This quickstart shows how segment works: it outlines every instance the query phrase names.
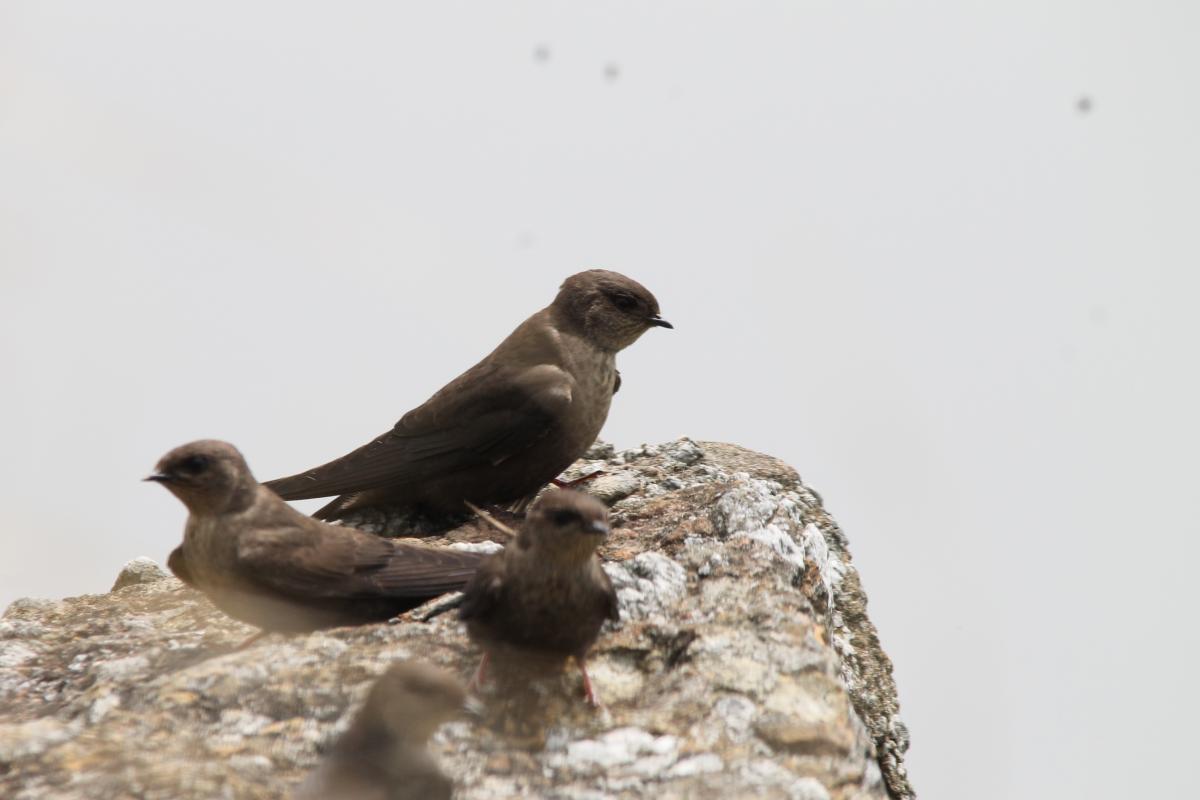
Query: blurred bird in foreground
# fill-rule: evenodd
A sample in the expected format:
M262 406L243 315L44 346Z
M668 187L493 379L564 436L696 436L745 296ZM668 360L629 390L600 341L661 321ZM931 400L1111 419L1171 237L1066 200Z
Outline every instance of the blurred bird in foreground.
M227 615L267 631L294 632L386 620L441 594L462 588L484 556L478 554L388 539L306 517L256 481L239 451L228 443L202 439L167 452L147 480L161 483L185 504L189 512L183 543L171 553L167 565L181 581L200 590Z
M293 800L449 800L454 785L440 770L426 750L427 741L439 726L457 716L464 710L465 692L456 680L445 672L420 663L406 662L391 666L372 686L360 711L317 769L293 794Z
M460 613L471 638L485 650L472 686L482 683L491 655L532 653L556 659L574 657L582 674L585 697L593 706L601 705L586 669L586 655L597 639L604 620L619 620L618 599L595 551L610 531L605 506L594 498L570 490L553 490L542 496L529 511L517 537L503 550L488 557L466 587Z
M553 302L518 326L493 352L400 419L392 429L343 457L299 474L264 484L285 499L296 500L339 495L313 515L317 518L336 521L354 510L396 505L436 514L462 512L465 500L481 505L501 505L530 498L583 454L595 440L608 415L612 395L620 385L614 357L652 327L674 327L661 318L656 298L636 281L614 272L593 269L567 277Z

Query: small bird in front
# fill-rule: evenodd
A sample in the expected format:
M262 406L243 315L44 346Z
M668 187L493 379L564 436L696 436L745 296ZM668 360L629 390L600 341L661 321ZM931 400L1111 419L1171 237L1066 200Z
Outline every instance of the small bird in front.
M217 607L230 616L268 632L299 633L325 628L384 621L442 594L463 588L485 555L383 538L347 527L331 525L301 514L256 481L240 452L229 443L201 439L168 452L146 480L160 483L183 502L189 511L182 544L171 553L167 565L180 580L204 593Z
M557 477L594 443L607 417L613 395L621 383L614 357L649 329L674 327L660 316L658 301L643 285L621 274L604 270L590 270L567 277L552 303L523 322L489 355L404 416L390 430L345 456L297 475L268 481L265 485L289 501L338 495L313 515L324 520L352 519L355 511L397 506L433 516L462 513L464 502L496 506L524 502Z
M572 656L580 668L586 701L598 708L601 702L586 669L586 658L606 620L619 621L618 597L596 551L610 531L606 507L595 498L569 490L550 490L532 505L516 538L505 549L488 557L465 588L460 613L471 639L485 650L472 685L483 682L490 659L516 651L563 660Z
M426 749L428 740L440 725L457 717L465 710L466 694L456 679L442 670L416 662L403 662L392 666L373 684L361 709L320 765L292 794L292 800L450 800L454 784L439 768Z

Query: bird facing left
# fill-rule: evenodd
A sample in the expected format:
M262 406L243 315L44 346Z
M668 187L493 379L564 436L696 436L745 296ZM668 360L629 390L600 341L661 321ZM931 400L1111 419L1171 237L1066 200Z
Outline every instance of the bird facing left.
M160 483L183 502L189 512L182 544L171 553L167 564L179 579L204 593L217 607L230 616L270 632L299 633L325 628L383 621L442 594L463 588L483 558L481 554L382 538L356 529L328 524L300 513L256 481L240 452L229 443L201 439L168 452L146 480Z

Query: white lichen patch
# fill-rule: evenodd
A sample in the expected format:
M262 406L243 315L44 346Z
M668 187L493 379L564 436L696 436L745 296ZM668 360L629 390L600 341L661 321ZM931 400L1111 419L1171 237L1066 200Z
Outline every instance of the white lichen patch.
M737 534L748 534L759 531L769 524L779 510L780 502L779 494L782 488L778 483L752 478L747 474L739 472L732 475L733 485L721 495L710 511L710 517L719 536L728 537Z
M21 723L11 724L0 724L0 765L12 763L20 759L37 757L48 749L72 738L79 733L81 726L74 722L70 723L50 718L42 718Z
M16 667L36 658L37 654L33 649L16 640L10 640L0 644L0 669Z
M96 697L89 706L86 713L86 717L89 724L94 725L100 722L113 710L119 707L121 703L119 694L107 688L99 690Z
M139 654L105 661L96 665L94 670L98 681L118 682L135 675L144 673L150 664L146 656Z
M797 544L790 533L785 528L770 522L764 527L744 533L737 534L730 540L744 539L764 545L777 555L797 567L804 567L805 559L803 548Z
M687 583L686 574L682 566L664 554L647 550L624 564L606 563L604 567L617 591L622 622L647 618L672 606L685 594Z
M824 534L815 524L810 523L803 528L801 540L806 558L816 566L822 584L826 594L831 599L836 598L836 591L846 571L846 566L840 557L831 552Z
M460 542L449 545L450 549L468 552L482 553L489 554L497 552L503 549L503 545L494 541L489 540L482 542Z
M723 760L714 753L705 753L679 760L667 770L665 777L669 779L678 778L687 778L722 771L725 766Z
M656 736L637 727L625 727L606 732L600 737L569 742L566 746L565 753L553 755L548 761L550 766L570 773L589 775L604 770L611 778L622 775L657 776L678 759L679 739L670 735Z

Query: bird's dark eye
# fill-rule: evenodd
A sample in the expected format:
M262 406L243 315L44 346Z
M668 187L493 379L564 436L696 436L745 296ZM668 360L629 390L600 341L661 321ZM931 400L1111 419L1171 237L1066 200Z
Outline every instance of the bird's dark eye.
M579 520L579 514L574 511L565 509L554 512L552 519L556 526L565 526L573 523Z
M615 293L608 296L612 303L620 310L624 312L631 312L638 308L638 302L636 298L631 295L623 293Z
M189 456L179 463L179 469L186 473L193 474L197 474L204 471L210 465L210 460L207 456L198 454Z

